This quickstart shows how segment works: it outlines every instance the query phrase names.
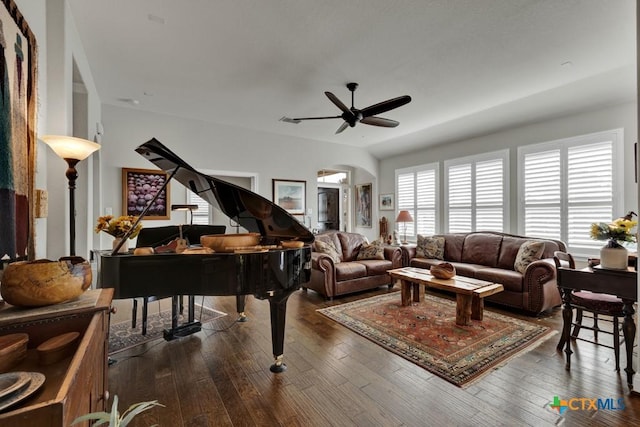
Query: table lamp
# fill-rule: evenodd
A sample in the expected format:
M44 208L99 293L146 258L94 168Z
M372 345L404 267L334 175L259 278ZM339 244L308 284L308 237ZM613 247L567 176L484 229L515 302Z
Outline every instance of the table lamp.
M190 213L190 225L194 224L193 223L193 212L194 210L198 210L198 205L196 204L172 204L171 206L171 210L174 211L189 211Z
M61 158L67 162L68 168L66 172L70 197L69 201L70 215L69 225L70 231L70 255L75 257L75 183L78 177L78 173L75 167L78 163L88 157L95 151L100 149L100 145L94 142L79 138L61 135L46 135L39 138L45 143Z
M403 244L407 244L406 234L407 222L413 222L413 219L408 210L401 210L398 215L396 219L397 224L398 223L404 223L404 237L402 243Z

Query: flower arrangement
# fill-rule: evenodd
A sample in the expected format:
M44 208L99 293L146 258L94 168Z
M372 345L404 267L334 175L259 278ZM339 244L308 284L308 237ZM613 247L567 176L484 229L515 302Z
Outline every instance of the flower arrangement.
M620 242L636 242L636 236L632 229L636 226L638 222L632 219L636 214L632 211L623 217L616 219L609 223L600 222L591 224L590 237L595 240L608 240L607 247L618 247Z
M138 217L130 215L126 215L115 218L111 215L106 215L98 218L95 230L96 233L103 231L116 238L123 238L127 232L132 229ZM138 224L128 238L132 239L136 237L142 228L142 224Z

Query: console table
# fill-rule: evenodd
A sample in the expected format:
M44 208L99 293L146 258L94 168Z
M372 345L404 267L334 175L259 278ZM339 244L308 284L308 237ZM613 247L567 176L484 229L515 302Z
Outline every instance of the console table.
M44 385L32 396L0 413L0 426L5 427L37 426L42 427L65 427L70 425L74 419L87 413L104 410L108 399L107 384L108 367L107 363L109 322L113 289L88 290L75 300L64 303L38 308L19 308L6 304L0 305L0 336L15 333L28 333L29 340L26 358L11 370L16 371L39 372L45 375ZM69 332L77 332L81 335L73 354L52 364L44 365L39 363L36 347L48 339ZM88 421L78 425L88 426Z
M602 269L598 266L591 268L586 268L578 270L561 267L557 269L558 276L557 280L564 304L563 313L563 329L561 339L558 345L560 351L564 345L566 357L566 369L570 371L570 359L572 352L570 345L570 331L573 318L573 312L571 302L572 290L582 290L613 295L622 299L624 316L623 325L623 330L627 362L625 370L629 389L633 388L632 378L635 372L633 368L633 348L636 331L636 327L633 315L635 311L633 306L637 299L637 272L630 269L623 271Z

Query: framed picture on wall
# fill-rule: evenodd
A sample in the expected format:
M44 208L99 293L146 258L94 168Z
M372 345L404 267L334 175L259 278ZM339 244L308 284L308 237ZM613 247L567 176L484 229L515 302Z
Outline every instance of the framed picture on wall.
M35 202L36 126L37 82L37 52L36 39L18 8L14 0L3 0L0 10L0 39L2 43L0 58L0 144L0 251L0 270L5 263L24 259L35 260ZM60 182L64 179L61 175Z
M122 168L122 197L123 215L140 215L147 205L154 197L167 181L168 175L165 171L158 170L138 169L128 168ZM144 217L145 220L164 220L170 218L169 210L170 202L169 186L167 186L151 206Z
M379 210L394 210L395 208L394 198L394 194L380 194L379 197Z
M305 215L306 191L306 181L278 179L272 179L272 187L273 202L284 209L289 213L293 215Z
M356 227L372 227L372 183L360 184L355 186L355 217Z

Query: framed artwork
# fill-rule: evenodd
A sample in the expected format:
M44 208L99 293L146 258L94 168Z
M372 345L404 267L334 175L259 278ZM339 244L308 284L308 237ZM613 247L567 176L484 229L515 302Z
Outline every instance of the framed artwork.
M355 218L357 227L372 227L372 183L360 184L355 186Z
M129 168L122 168L122 203L124 215L140 215L147 205L167 181L168 175L166 172L159 170L137 169ZM170 197L169 186L167 186L151 206L144 217L145 220L164 220L170 218Z
M380 194L379 197L379 210L394 210L395 208L394 198L394 194Z
M306 189L306 181L276 179L272 179L273 202L284 209L289 213L293 215L305 215Z
M4 261L31 260L35 258L34 226L35 198L36 125L37 79L36 68L37 49L35 37L13 0L3 0L0 9L0 74L0 171L0 258Z

